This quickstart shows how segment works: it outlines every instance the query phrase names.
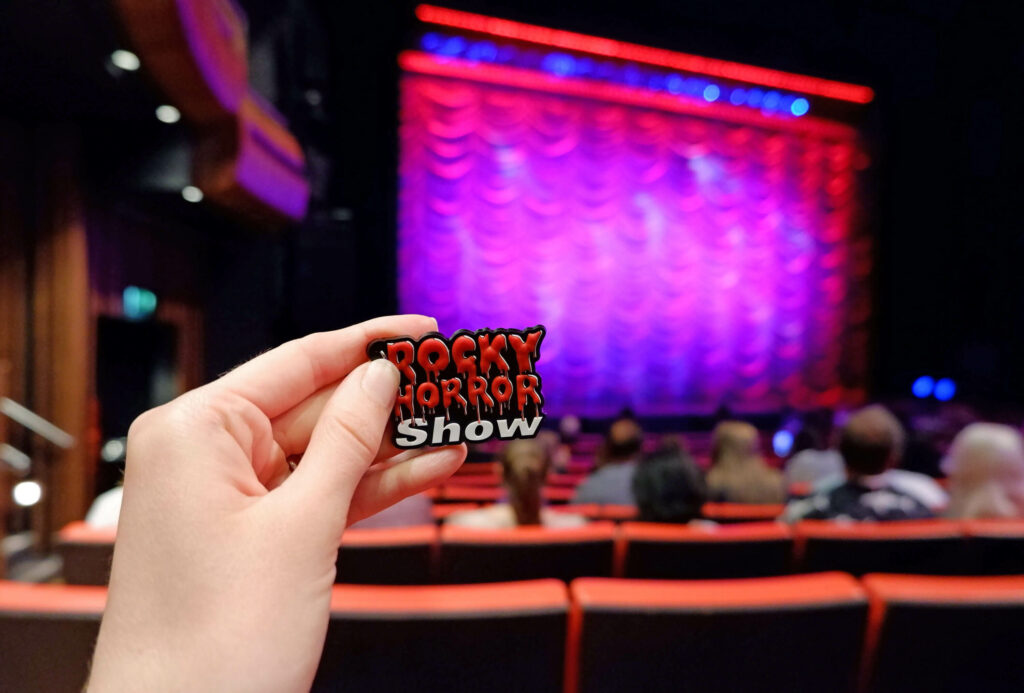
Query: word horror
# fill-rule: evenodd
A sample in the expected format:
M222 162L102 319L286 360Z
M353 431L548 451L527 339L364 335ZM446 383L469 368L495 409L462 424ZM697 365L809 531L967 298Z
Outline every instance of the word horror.
M384 358L395 364L401 376L394 412L393 441L398 448L414 448L429 445L449 445L465 441L478 442L493 438L504 440L535 437L543 418L541 380L536 368L545 329L542 325L523 330L503 329L485 329L472 332L462 330L447 338L435 331L417 339L402 337L374 341L367 346L367 354L371 359Z

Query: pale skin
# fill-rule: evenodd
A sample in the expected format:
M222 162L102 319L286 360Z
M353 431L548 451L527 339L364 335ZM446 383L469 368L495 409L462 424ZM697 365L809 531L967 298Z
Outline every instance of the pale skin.
M407 315L381 318L341 330L311 335L267 352L218 379L138 418L129 431L123 502L106 607L93 664L88 691L303 691L312 683L325 638L338 545L345 527L402 499L436 485L453 473L466 457L464 445L399 452L390 445L388 427L400 376L388 361L366 362L365 347L373 339L404 335L416 336L438 329L433 318ZM288 459L302 458L294 472L289 471Z

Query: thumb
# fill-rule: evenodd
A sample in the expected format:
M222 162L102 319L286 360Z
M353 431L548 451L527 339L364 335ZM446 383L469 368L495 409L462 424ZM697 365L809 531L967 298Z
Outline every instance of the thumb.
M315 425L307 448L298 467L281 489L298 496L295 500L325 519L332 536L339 537L344 528L353 493L377 454L397 393L400 376L396 367L390 361L379 359L361 365L346 376L326 404Z

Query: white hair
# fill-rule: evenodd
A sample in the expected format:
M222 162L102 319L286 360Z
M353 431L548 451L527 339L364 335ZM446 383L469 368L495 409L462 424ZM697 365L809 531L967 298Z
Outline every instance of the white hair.
M1018 430L1006 425L987 423L975 423L967 426L954 439L948 457L943 466L950 479L950 502L947 514L961 518L984 517L1003 517L1024 515L1024 438Z

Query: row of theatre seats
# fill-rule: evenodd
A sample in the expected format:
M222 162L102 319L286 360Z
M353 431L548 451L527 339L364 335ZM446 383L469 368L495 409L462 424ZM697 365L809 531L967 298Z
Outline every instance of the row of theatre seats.
M929 520L912 522L841 524L808 520L792 527L772 521L725 525L675 525L599 522L572 529L519 528L507 530L482 530L450 526L352 530L345 532L339 552L337 582L363 584L416 584L493 582L547 578L569 581L581 577L611 577L677 579L714 579L775 576L802 572L839 571L857 575L875 572L957 575L999 575L1024 574L1024 521L972 521ZM111 530L93 530L79 523L62 530L57 548L63 558L65 581L70 584L103 585L108 581L114 536Z
M1024 689L1024 670L1018 659L1024 625L1024 577L966 577L871 574L858 580L846 573L830 573L715 581L653 581L587 577L569 584L554 580L450 586L334 586L331 604L331 619L313 691L437 691L570 693L690 691L694 693L726 691L849 692L957 691L1018 692ZM106 588L0 582L0 691L81 691L106 598Z

